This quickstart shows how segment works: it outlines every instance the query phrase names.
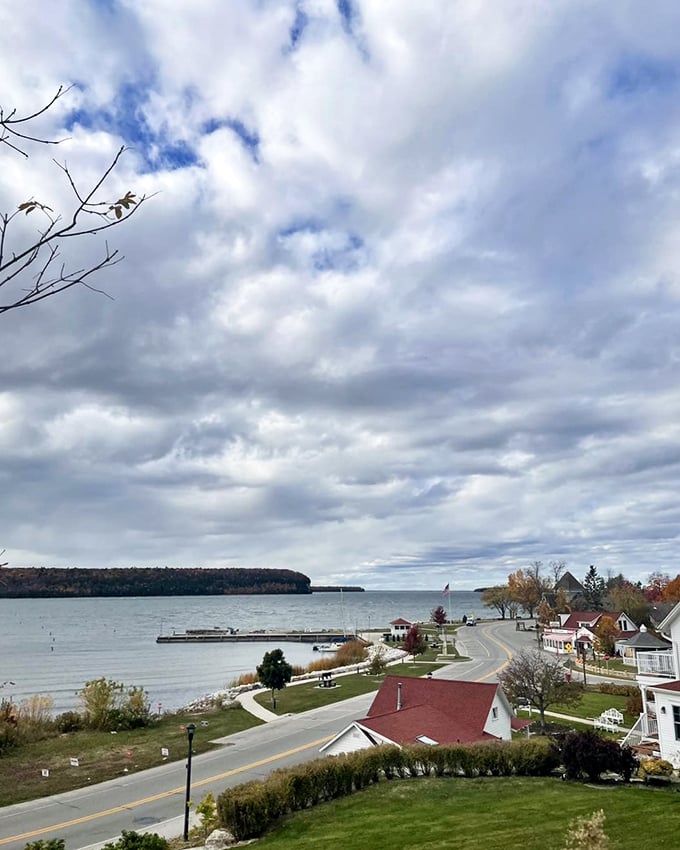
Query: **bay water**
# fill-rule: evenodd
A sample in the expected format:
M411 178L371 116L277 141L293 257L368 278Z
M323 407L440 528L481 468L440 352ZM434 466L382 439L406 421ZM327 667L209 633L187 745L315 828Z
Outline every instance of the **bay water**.
M104 677L147 689L153 710L175 710L201 696L225 688L241 674L254 671L264 653L280 645L289 663L306 665L317 656L310 644L257 642L189 644L156 644L156 636L198 628L230 627L247 633L257 630L324 630L363 631L379 628L388 632L390 621L402 617L410 621L429 621L432 609L442 604L451 619L483 614L480 593L465 591L444 594L440 591L367 591L359 593L314 593L310 595L282 595L40 599L0 599L0 695L18 702L35 694L51 695L55 714L78 707L77 691L89 680Z

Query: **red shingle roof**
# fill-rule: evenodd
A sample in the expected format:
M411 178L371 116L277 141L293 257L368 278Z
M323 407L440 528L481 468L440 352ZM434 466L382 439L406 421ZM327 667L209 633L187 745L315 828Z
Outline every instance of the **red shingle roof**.
M418 737L424 735L440 744L491 740L495 737L485 733L484 728L499 686L495 684L389 676L385 679L370 708L367 717L358 723L399 744L415 743ZM398 686L401 682L401 709L397 710Z
M411 622L402 618L399 618L395 620L390 622L390 625L412 625Z
M373 717L369 717L359 721L360 725L400 745L411 745L419 743L418 739L423 735L437 744L470 743L482 740L495 740L494 736L484 732L483 727L486 718L481 722L472 722L467 718L454 718L434 707L422 705Z
M577 629L580 622L590 628L595 626L601 617L610 617L616 623L623 612L598 612L576 611L570 614L561 627L567 629Z
M654 689L659 689L677 692L680 692L680 681L675 681L659 685L654 686Z

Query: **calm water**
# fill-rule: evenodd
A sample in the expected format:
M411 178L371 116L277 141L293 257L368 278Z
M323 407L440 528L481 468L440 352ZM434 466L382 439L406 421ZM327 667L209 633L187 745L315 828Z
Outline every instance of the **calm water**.
M164 709L175 709L202 695L225 687L242 673L253 671L265 652L277 646L273 643L203 644L155 644L157 634L203 627L234 627L246 632L258 629L293 630L386 628L392 619L427 620L432 609L442 603L448 610L449 598L440 592L370 591L362 593L320 593L307 596L250 596L65 599L0 599L0 696L8 696L17 701L36 693L52 695L56 713L78 706L76 691L88 680L102 676L146 688L154 708L160 703ZM450 594L450 617L483 613L479 594L465 591ZM281 645L290 664L306 664L315 656L310 644L286 643Z

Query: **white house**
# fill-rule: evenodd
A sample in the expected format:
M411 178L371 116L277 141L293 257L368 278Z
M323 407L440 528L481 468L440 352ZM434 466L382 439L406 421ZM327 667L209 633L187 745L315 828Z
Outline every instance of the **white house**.
M595 642L595 633L598 623L605 617L611 618L619 631L620 639L630 638L637 630L637 626L625 612L598 612L577 611L567 614L560 614L560 626L545 628L543 635L543 648L558 655L573 652L579 654L584 651L588 654L592 653Z
M637 666L637 683L641 690L643 711L639 719L624 741L631 745L649 745L654 753L673 764L675 768L680 768L680 603L678 603L660 624L659 631L672 642L667 651L647 652L638 652L636 656Z
M393 641L404 639L411 628L413 624L407 620L402 618L399 618L390 622L391 632L391 637Z
M514 717L512 708L498 684L389 676L383 682L365 718L352 722L320 749L326 755L337 755L384 744L400 746L422 744L431 745L478 742L510 739L512 728L521 728L528 722Z

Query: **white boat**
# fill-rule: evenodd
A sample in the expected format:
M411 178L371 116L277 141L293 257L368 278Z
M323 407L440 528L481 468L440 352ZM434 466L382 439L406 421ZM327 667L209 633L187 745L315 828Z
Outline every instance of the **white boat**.
M327 643L314 645L313 648L314 651L323 652L335 652L341 647L340 643L333 642L331 643Z

